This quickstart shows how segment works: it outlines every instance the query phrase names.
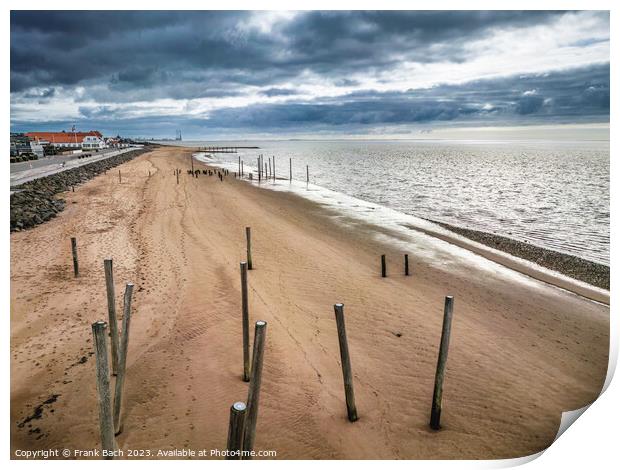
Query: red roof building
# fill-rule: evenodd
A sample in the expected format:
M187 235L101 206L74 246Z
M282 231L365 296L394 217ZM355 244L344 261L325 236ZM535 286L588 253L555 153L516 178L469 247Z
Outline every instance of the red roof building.
M98 131L91 131L87 132L32 132L26 133L26 136L36 141L48 142L55 146L81 147L85 137L90 136L96 137L102 139L102 134Z

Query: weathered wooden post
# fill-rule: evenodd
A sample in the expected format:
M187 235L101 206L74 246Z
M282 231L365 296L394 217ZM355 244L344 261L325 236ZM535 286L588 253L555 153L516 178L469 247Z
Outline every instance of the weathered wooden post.
M248 270L252 270L253 268L251 249L251 229L250 227L246 227L246 253Z
M430 427L435 430L440 430L440 422L442 398L442 391L448 352L454 301L453 296L445 296L443 324L437 365L435 379L432 405L430 423Z
M179 183L179 171L177 168L176 175L176 179L178 185Z
M307 186L309 183L309 169L308 165L306 165L307 181Z
M352 374L344 319L343 304L339 303L334 305L335 314L337 326L340 351L344 382L345 395L347 408L348 418L351 423L358 419L355 401Z
M124 297L124 303L122 327L122 334L119 355L118 373L115 384L114 407L114 429L116 435L120 434L122 430L121 414L123 391L125 375L130 326L131 310L131 303L134 284L127 282Z
M262 174L261 165L261 161L259 156L258 158L258 163L257 161L258 169L258 176L259 184L261 181L261 172Z
M289 158L289 181L292 182L292 158Z
M192 173L194 173L194 163L193 154L190 154L189 157L190 157L191 167Z
M241 161L241 177L245 176L244 175L244 163L245 162Z
M100 430L102 450L110 452L115 451L116 445L114 434L114 429L111 398L110 393L110 385L108 359L105 333L107 326L105 322L98 321L92 324L93 340L93 345L96 358L96 370L97 388L99 408L99 414ZM106 457L110 459L113 457Z
M78 277L79 273L78 259L77 248L77 241L75 237L71 237L71 244L73 263L74 277Z
M253 350L251 376L248 393L246 417L244 425L243 450L247 452L251 452L254 446L256 426L258 411L263 361L267 322L259 320L255 325L255 334ZM251 456L246 456L245 459L251 459Z
M273 179L271 178L272 176L272 170L271 159L269 156L268 160L269 164L269 171L268 176L269 174L269 179Z
M111 344L112 364L112 374L115 375L117 374L119 344L115 305L115 293L113 277L113 266L112 259L104 259L104 266L106 285L108 309Z
M225 458L227 460L239 460L241 457L241 449L243 442L243 432L246 410L246 404L243 402L235 402L230 409L229 426L227 444L227 454Z
M121 171L119 168L119 183L121 183Z
M410 275L409 270L409 261L408 254L404 254L404 260L405 276L409 276Z
M238 173L241 174L241 159L239 155L238 158Z
M247 277L247 262L240 262L241 284L242 310L242 333L243 355L243 381L248 382L250 379L250 366L249 343L249 315L248 300Z
M381 275L384 279L387 275L386 270L386 255L384 254L382 255L381 256Z

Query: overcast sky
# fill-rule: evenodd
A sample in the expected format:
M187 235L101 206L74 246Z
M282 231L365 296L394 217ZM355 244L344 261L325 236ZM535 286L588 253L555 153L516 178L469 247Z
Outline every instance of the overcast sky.
M417 137L449 129L469 127L483 128L543 125L608 123L609 119L609 14L605 12L469 12L465 11L383 12L22 12L11 12L11 126L13 131L35 130L98 129L112 135L175 137L175 129L182 129L185 138L211 138L380 136Z

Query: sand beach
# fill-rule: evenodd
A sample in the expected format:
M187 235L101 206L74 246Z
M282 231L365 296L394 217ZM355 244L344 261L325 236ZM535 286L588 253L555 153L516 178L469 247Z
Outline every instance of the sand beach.
M247 384L242 381L240 262L245 260L245 227L252 227L254 268L249 275L249 321L266 320L268 327L255 449L276 451L278 459L484 459L521 457L545 449L556 436L562 412L581 408L597 398L606 376L609 345L609 306L517 273L447 242L418 234L423 253L409 252L412 276L402 275L402 248L383 241L381 226L357 223L296 195L259 188L237 179L187 175L191 148L159 147L119 166L124 177L120 184L114 171L99 175L61 196L67 201L60 215L29 230L11 233L11 450L52 448L91 449L100 447L91 323L107 317L103 258L113 258L118 312L125 282L135 283L122 432L117 439L120 449L166 450L183 449L225 449L230 405L247 397ZM433 432L428 425L445 295L454 295L454 317L443 395L442 430ZM359 420L351 424L347 419L333 304L344 304ZM81 276L73 278L70 237L77 237ZM388 256L388 278L380 278L379 255ZM181 168L179 185L173 171Z

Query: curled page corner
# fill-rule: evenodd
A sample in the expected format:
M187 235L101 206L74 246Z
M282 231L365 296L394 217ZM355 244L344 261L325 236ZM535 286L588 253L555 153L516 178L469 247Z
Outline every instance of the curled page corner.
M589 404L579 409L567 411L562 413L560 425L557 433L553 441L554 442L584 413L592 404Z

